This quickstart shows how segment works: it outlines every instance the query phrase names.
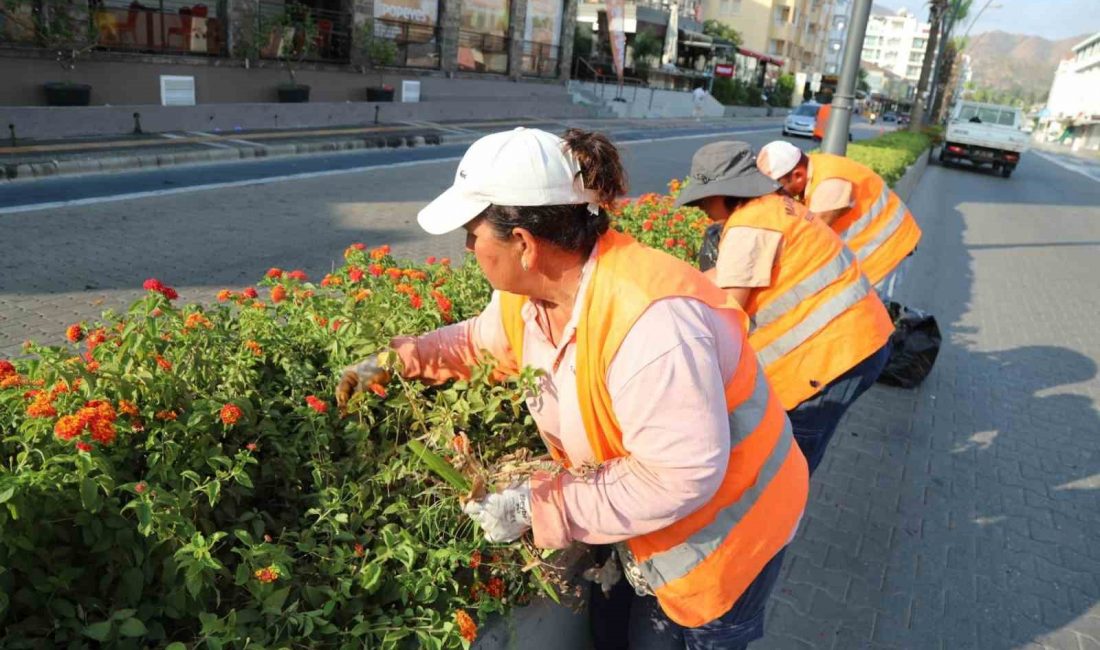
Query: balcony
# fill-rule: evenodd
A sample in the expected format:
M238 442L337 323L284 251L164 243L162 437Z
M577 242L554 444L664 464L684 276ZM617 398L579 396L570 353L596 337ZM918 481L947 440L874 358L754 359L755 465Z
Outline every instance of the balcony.
M776 40L791 41L798 41L800 36L799 31L795 25L791 23L779 23L773 22L770 27L769 32L769 37Z

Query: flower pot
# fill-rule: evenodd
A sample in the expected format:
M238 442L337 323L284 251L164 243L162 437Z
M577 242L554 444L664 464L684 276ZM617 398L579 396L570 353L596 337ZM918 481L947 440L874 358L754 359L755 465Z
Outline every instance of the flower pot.
M392 102L394 99L395 90L391 87L367 87L366 92L366 97L368 102Z
M309 102L310 92L310 86L306 85L282 85L277 88L279 103L305 103Z
M48 106L88 106L90 102L91 85L79 84L67 82L48 82L43 85Z

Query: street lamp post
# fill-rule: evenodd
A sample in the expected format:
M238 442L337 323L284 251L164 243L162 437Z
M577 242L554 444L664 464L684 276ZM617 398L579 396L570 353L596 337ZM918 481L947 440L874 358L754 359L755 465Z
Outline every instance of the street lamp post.
M846 152L849 132L864 38L872 6L872 0L854 0L852 15L845 41L845 46L837 89L834 97L822 148L825 152L843 156Z

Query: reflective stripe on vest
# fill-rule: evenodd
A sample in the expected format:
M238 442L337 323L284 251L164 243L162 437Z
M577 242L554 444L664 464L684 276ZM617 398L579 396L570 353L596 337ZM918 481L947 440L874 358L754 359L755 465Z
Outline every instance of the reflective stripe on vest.
M899 229L905 219L906 207L899 199L898 205L886 225L869 241L860 249L858 256L861 261L866 259L872 254Z
M766 366L770 365L798 347L830 322L861 301L872 289L866 278L861 275L858 281L846 287L781 336L767 345L757 352L758 359Z
M769 486L787 458L793 441L793 436L790 421L786 420L782 431L759 473L756 482L734 502L719 512L711 523L696 532L683 542L663 552L654 555L638 565L648 585L655 589L684 576L714 553L724 542L727 536L755 505L757 501ZM765 387L765 403L767 399L768 385L765 380L756 383Z
M765 306L759 309L752 319L753 328L766 326L774 322L808 298L816 294L837 280L854 262L854 258L846 247L842 247L834 258L822 266L816 271L783 293Z
M876 200L870 207L867 212L862 215L847 228L841 235L843 240L847 242L861 234L882 212L886 207L889 201L890 190L884 184L881 192Z

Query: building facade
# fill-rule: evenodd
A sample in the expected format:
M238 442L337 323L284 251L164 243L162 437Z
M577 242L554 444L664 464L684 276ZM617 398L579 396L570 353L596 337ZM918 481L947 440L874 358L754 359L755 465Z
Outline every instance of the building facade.
M41 85L49 81L96 85L96 103L118 104L147 103L148 97L136 95L119 80L146 76L146 67L166 76L188 76L205 85L205 97L217 103L275 101L274 82L289 85L306 76L324 101L344 101L344 85L387 87L387 78L446 77L565 80L570 76L577 0L212 0L163 0L145 5L137 0L9 0L0 6L0 76L8 82L0 92L0 105L41 105ZM62 11L69 28L63 32L37 17ZM80 51L76 66L56 66L57 51ZM371 73L377 81L363 82L364 73Z
M919 79L930 32L930 23L920 21L903 8L895 13L875 7L869 19L861 57L861 60L887 70L915 86Z
M837 0L703 0L703 17L730 25L741 34L743 50L763 54L771 59L782 60L781 72L815 74L824 73L825 58L830 22Z
M850 22L853 3L852 0L835 0L829 24L824 60L824 71L826 75L839 75L844 52L844 48L848 27Z
M1058 141L1077 149L1100 150L1100 31L1073 47L1071 56L1060 63L1053 81L1041 122L1042 131L1049 140Z

